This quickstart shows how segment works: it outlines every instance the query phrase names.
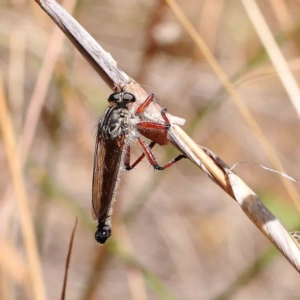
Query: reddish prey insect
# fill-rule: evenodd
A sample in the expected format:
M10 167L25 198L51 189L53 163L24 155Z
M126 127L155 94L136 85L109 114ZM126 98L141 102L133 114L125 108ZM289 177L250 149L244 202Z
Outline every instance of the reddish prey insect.
M111 234L111 219L115 193L118 183L120 171L123 167L128 171L132 169L146 156L152 166L157 170L163 170L169 167L186 156L180 155L163 166L159 166L151 150L156 143L163 145L168 143L167 136L167 132L171 125L166 113L167 109L162 109L160 113L165 123L142 121L142 114L155 98L154 94L150 94L144 102L137 108L136 112L131 111L128 107L130 103L135 102L135 97L132 93L124 92L122 88L121 91L111 94L108 99L110 105L105 112L98 125L95 148L93 175L92 198L92 205L93 219L98 220L98 224L95 236L96 241L103 245ZM130 166L130 146L136 139L139 143L143 152L143 154ZM142 139L141 134L153 141L149 145Z

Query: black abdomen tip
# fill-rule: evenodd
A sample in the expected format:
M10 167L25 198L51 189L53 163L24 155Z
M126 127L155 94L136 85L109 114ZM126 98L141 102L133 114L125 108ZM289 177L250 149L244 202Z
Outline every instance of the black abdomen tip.
M95 235L95 239L98 243L103 244L105 243L107 239L111 236L111 228L110 230L109 226L105 226L101 228L99 228L101 226L98 226L98 228L96 232Z

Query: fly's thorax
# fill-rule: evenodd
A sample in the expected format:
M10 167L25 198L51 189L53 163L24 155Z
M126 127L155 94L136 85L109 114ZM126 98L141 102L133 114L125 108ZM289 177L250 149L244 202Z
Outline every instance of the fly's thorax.
M138 117L134 115L131 111L129 111L127 107L121 107L116 105L108 108L100 124L100 129L105 140L114 139L122 135L129 135L139 121Z

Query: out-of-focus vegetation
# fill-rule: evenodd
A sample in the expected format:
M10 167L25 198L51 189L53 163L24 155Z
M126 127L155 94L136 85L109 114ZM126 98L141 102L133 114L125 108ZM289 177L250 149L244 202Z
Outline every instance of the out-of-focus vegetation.
M153 171L146 160L131 172L123 172L117 196L113 224L113 236L103 247L94 242L94 233L97 223L91 219L91 189L94 141L97 122L106 108L109 89L68 40L61 41L61 34L51 20L34 1L16 0L1 0L0 37L1 103L6 103L8 111L2 110L1 116L5 121L0 134L0 299L34 299L29 266L30 247L24 245L20 202L18 196L28 201L30 217L34 227L42 273L41 281L48 299L58 299L61 293L69 242L76 216L78 223L69 270L66 299L211 299L299 299L300 295L298 274L249 221L241 211L237 204L186 159L164 172ZM270 159L211 68L164 1L119 0L91 1L64 0L73 15L116 60L129 75L157 95L162 106L167 107L171 113L187 119L184 129L199 143L211 149L229 165L242 161L253 161L272 167ZM240 0L179 0L179 6L198 31L212 53L229 77L257 122L288 174L299 179L300 149L299 118L282 83ZM300 51L300 2L295 0L265 0L259 1L259 7L295 80L299 83ZM261 169L255 165L240 165L236 171L291 231L300 228L298 203L300 189L297 185L294 192L287 191L278 175ZM153 148L160 163L166 162L177 153L170 146ZM11 117L14 142L8 143ZM141 151L137 145L134 149L133 160ZM18 179L18 169L22 168L22 177Z

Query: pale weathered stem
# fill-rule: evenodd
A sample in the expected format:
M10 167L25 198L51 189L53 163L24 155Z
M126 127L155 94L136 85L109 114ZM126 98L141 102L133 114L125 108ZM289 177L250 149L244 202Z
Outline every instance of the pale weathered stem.
M205 173L235 200L236 200L246 215L255 225L275 246L288 260L299 273L300 271L300 253L299 245L292 237L280 222L265 206L254 192L234 173L230 170L222 160L209 150L199 146L178 126L174 125L169 135L173 144L192 161L202 169L203 169Z
M106 52L84 28L65 10L54 0L42 0L40 1L36 0L36 1L66 35L74 45L87 60L107 84L111 87L113 87L115 83L127 83L131 81L131 78L124 72L121 69L113 59L108 52Z
M188 158L198 166L216 183L239 204L244 212L248 217L257 227L277 248L288 260L299 273L300 271L300 252L299 246L276 218L263 204L252 190L235 174L230 170L222 160L209 150L199 146L179 127L176 124L182 125L182 119L169 115L172 127L169 131L168 137L170 142ZM88 61L108 85L113 88L117 85L120 86L127 84L126 90L135 94L137 101L136 105L138 105L147 98L147 93L122 70L118 66L109 53L105 52L91 36L61 7L53 0L36 0L45 11L64 32L75 46ZM147 117L151 120L161 120L160 116L161 108L156 102L147 109Z

